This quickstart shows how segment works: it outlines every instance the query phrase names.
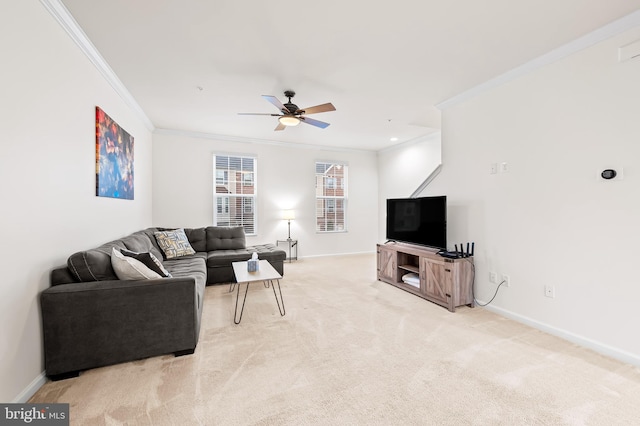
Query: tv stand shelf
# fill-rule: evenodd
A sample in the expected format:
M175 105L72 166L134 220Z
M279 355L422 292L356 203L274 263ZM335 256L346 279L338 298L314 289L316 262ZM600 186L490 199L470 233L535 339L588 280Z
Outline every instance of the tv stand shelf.
M419 273L419 267L411 265L406 264L404 265L399 265L398 268L401 269L411 272L415 273Z
M462 305L475 306L472 291L472 281L473 257L454 259L444 258L438 255L436 250L425 247L395 242L377 245L377 274L378 280L386 282L420 297L445 307L451 312L455 312L455 308ZM402 282L402 276L409 272L418 273L420 280L420 286L416 287Z

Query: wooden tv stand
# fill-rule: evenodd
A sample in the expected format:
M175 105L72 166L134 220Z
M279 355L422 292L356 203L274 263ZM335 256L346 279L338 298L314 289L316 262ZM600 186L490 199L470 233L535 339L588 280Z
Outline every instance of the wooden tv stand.
M472 290L473 280L473 257L454 259L445 258L438 255L435 249L402 243L392 242L377 245L377 279L386 282L413 294L445 307L451 312L455 312L455 308L462 305L475 306ZM402 276L412 271L419 275L419 287L403 283Z

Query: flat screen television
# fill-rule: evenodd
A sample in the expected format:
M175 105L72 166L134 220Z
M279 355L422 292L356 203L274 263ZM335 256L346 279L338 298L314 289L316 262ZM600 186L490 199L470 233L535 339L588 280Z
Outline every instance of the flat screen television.
M446 250L447 245L446 236L446 217L447 213L446 196L393 199L387 199L386 234L386 238L390 240L427 246Z

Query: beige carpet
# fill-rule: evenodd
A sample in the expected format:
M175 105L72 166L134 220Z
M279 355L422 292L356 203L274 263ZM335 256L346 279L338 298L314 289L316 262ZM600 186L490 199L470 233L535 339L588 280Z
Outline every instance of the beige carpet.
M207 287L200 342L194 355L175 358L169 355L84 372L77 378L45 384L29 402L70 402L72 425L525 425L640 425L640 370L478 308L458 308L456 314L375 279L375 254L340 257L306 259L286 265L282 286L287 316L279 316L272 290L256 284L251 286L241 325L232 324L235 294L228 293L228 286Z

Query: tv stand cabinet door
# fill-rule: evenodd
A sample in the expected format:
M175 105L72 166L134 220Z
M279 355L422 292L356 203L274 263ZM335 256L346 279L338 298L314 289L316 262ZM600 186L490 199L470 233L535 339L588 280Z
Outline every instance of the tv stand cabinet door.
M393 284L397 284L397 254L396 250L388 248L382 245L378 245L377 256L377 263L378 267L377 270L379 280Z
M453 311L451 292L451 270L444 260L424 257L421 257L420 264L421 290L426 298L436 303L444 306Z

